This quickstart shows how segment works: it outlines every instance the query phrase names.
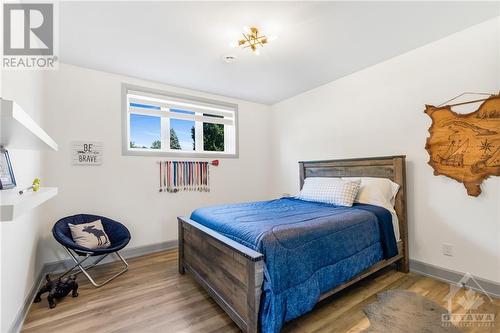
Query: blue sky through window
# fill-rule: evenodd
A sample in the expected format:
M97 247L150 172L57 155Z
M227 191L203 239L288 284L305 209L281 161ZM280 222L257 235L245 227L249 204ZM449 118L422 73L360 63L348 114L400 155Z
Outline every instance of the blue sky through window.
M191 134L191 127L195 126L195 122L190 120L186 120L171 118L170 121L170 127L174 129L178 138L180 146L182 150L194 150L193 141Z
M160 107L158 106L148 105L137 103L130 103L130 106L135 107L150 109L156 110L160 110Z
M195 126L195 122L190 120L178 119L174 118L170 118L170 127L174 129L177 135L182 150L195 150L193 145L194 141L191 135L191 128ZM174 113L186 114L193 115L196 113L192 111L188 111L177 109L171 109L170 111Z
M161 140L161 118L159 117L144 115L130 114L130 141L135 143L136 147L145 147L150 148L153 142L157 140Z
M177 109L172 109L170 111L175 113L188 114L193 115L196 113L192 111L188 111Z
M143 147L150 148L153 142L157 140L161 140L161 117L135 114L131 113L130 116L130 141L135 143L136 147L142 148ZM189 120L170 118L170 127L175 130L177 136L182 150L194 150L193 144L194 142L191 135L191 128L195 126L195 121ZM156 106L137 103L130 103L130 106L135 107L154 110L160 110L160 107ZM176 109L169 110L174 113L194 115L196 112Z

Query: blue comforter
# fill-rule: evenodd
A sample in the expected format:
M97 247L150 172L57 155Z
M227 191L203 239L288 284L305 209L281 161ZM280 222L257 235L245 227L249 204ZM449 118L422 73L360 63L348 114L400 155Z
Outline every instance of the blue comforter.
M341 284L380 260L394 256L398 253L390 213L386 209L376 206L361 204L356 204L351 208L304 201L292 198L283 198L279 200L218 206L198 209L192 213L191 219L265 255L265 276L259 316L262 333L274 333L280 331L284 323L311 310L317 302L321 294Z

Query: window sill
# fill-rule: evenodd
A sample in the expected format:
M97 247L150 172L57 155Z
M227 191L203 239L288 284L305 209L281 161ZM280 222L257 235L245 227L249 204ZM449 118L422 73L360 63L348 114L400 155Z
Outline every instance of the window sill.
M160 151L138 150L129 150L127 149L122 151L122 156L153 156L173 158L173 157L178 158L217 158L221 159L225 158L229 158L231 159L239 157L238 153L231 154L214 152L215 153L209 153L179 152L170 152Z

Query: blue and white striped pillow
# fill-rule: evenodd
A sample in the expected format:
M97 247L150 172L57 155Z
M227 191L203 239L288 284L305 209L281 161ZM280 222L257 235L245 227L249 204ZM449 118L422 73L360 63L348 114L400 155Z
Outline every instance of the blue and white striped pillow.
M360 187L360 181L347 181L340 178L328 177L310 177L305 179L304 186L296 198L306 201L318 202L330 204L350 207L352 206Z

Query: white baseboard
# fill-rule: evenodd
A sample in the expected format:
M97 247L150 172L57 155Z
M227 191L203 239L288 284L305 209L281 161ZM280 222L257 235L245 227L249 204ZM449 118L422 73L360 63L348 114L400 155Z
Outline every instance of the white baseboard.
M454 271L430 264L425 263L420 261L411 259L410 262L410 270L420 274L432 277L445 282L452 283L458 283L466 273ZM500 298L500 283L473 276L474 278L481 287L492 297L496 298ZM475 290L480 291L478 287L471 281L465 284L468 287Z

